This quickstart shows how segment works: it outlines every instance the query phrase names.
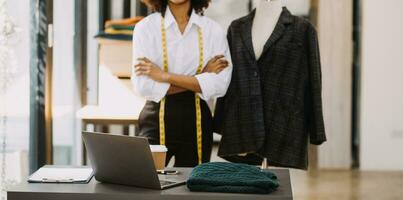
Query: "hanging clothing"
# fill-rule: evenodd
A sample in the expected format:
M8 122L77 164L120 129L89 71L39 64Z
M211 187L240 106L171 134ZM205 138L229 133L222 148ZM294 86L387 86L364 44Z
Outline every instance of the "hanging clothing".
M218 154L223 157L230 156L235 156L241 153L253 153L268 159L269 165L306 169L308 165L307 149L308 143L308 137L311 144L318 145L326 141L322 110L321 87L321 69L317 34L315 28L306 20L300 17L294 16L284 7L282 13L273 33L266 43L261 57L256 61L253 48L251 32L255 11L244 17L234 21L229 28L227 35L233 60L233 70L232 81L225 97L219 99L216 107L215 120L216 131L222 133L222 138Z
M220 25L208 18L197 14L193 10L187 26L183 34L180 31L174 17L168 7L165 14L165 26L168 44L167 45L169 72L184 75L195 75L199 64L198 42L198 28L200 27L203 32L204 59L204 67L209 60L215 56L222 54L230 62L228 67L218 74L212 73L203 73L195 76L199 83L202 91L199 95L202 99L207 100L217 97L221 97L225 95L231 78L232 67L230 54L225 34ZM143 19L136 25L133 36L133 66L138 63L137 58L146 57L159 66L163 67L163 58L161 35L161 13L154 13ZM135 91L140 95L151 101L158 102L165 96L171 84L157 82L146 76L135 76L133 70L132 81Z
M205 100L224 95L230 82L232 67L228 67L219 74L211 73L200 73L208 60L217 55L224 54L230 59L227 41L223 32L217 23L198 15L193 11L183 35L179 30L171 11L168 7L163 18L160 13L152 14L136 25L133 44L134 60L134 65L138 63L137 58L146 57L166 71L178 74L195 76L200 85L201 93L196 95L191 91L172 95L166 95L170 85L166 83L157 82L146 76L137 76L133 74L132 81L136 91L148 100L139 118L139 136L147 137L152 144L165 144L168 149L168 162L170 157L175 156L175 167L192 167L203 162L209 162L212 144L212 116Z

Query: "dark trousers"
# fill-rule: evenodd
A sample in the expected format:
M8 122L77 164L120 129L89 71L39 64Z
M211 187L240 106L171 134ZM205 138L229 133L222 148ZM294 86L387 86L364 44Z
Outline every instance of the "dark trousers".
M196 126L195 97L194 92L184 92L179 94L169 95L166 97L165 108L165 142L168 149L167 158L167 163L175 155L175 167L193 167L198 165L197 142ZM147 101L139 117L139 131L138 135L149 139L150 144L159 144L159 114L160 104L151 101ZM201 100L202 126L202 162L209 162L211 154L213 137L212 116L208 106L205 101Z

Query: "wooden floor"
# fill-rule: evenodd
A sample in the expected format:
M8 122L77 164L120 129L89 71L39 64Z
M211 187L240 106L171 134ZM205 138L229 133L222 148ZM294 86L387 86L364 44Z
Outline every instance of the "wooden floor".
M291 170L291 177L294 199L299 200L356 200L399 200L403 199L403 172L365 172L354 170L324 171L307 172L298 170Z

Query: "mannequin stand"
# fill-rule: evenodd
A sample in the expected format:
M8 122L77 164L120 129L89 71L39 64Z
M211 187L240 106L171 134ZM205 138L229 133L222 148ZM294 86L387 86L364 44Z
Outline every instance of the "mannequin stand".
M267 158L264 158L262 162L261 169L267 169L268 167L268 165Z

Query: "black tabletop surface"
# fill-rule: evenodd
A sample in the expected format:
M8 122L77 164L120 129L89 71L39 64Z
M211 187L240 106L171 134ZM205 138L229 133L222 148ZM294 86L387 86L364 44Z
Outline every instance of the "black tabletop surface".
M97 181L93 178L88 184L48 183L44 184L40 183L32 183L24 182L16 186L9 188L7 192L8 200L49 200L53 199L62 200L79 200L83 199L102 200L120 199L124 200L129 199L168 199L179 199L184 200L188 199L197 200L212 200L219 199L223 200L254 199L258 200L263 199L269 200L273 199L290 200L292 199L292 192L290 180L289 170L285 169L272 169L272 171L277 174L280 182L280 187L274 192L270 194L264 195L225 193L192 192L184 185L164 190L154 190L113 184L101 183ZM191 168L175 168L181 172L180 176L187 177L191 171Z

